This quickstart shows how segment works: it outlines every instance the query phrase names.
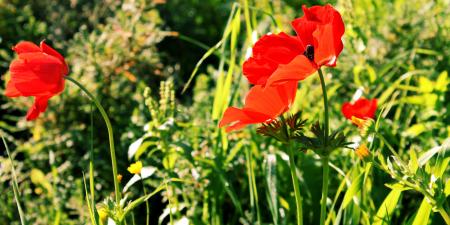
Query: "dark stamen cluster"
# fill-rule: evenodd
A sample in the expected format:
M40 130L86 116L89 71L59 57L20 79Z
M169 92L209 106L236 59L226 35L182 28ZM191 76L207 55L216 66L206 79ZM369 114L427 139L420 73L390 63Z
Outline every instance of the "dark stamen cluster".
M307 45L305 50L303 54L310 60L313 61L314 59L314 47L311 45Z

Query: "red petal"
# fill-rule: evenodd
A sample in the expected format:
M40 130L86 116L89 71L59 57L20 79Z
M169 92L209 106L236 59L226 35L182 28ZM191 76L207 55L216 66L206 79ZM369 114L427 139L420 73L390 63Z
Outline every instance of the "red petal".
M258 85L251 88L245 100L245 104L242 110L234 107L230 107L226 110L222 119L219 124L219 127L228 126L226 130L228 132L242 128L247 125L252 124L267 122L277 117L289 109L295 97L297 86L297 82L292 82L274 87L263 87Z
M9 81L7 84L5 91L5 96L10 97L17 97L21 95L20 91L16 88L14 83L12 82L14 81Z
M330 4L328 4L324 6L313 6L309 8L307 8L305 4L304 6L303 4L302 9L307 20L317 22L323 24L327 24L332 22L334 18L334 13L337 12Z
M284 33L275 34L265 35L256 42L252 50L253 56L246 61L243 66L243 73L248 79L250 83L258 85L264 85L266 81L277 68L281 64L287 64L298 55L303 53L304 49L297 37L291 36Z
M34 52L41 52L41 50L38 46L31 42L25 41L21 41L23 42L20 42L12 48L17 54L27 53Z
M35 96L35 101L33 105L29 110L27 114L26 118L28 121L36 119L39 115L40 113L45 111L48 105L48 99L52 96L37 96L36 98Z
M336 64L336 60L343 48L343 44L341 38L344 32L344 26L340 27L334 26L331 23L327 25L318 27L313 34L315 41L314 47L315 53L314 58L315 62L319 65L323 65L330 66L334 67Z
M314 6L310 8L303 6L304 16L293 21L292 20L292 25L300 39L301 39L304 45L313 45L315 54L314 59L315 63L319 66L325 65L334 67L336 63L336 60L343 48L342 40L341 39L344 33L345 29L341 15L330 5L326 5L324 6Z
M45 43L45 41L41 41L40 46L40 47L44 53L48 54L57 58L58 58L63 66L63 75L66 75L68 72L68 67L63 56L54 49Z
M301 41L303 46L312 45L314 45L313 33L317 26L317 22L311 21L309 21L306 17L302 17L296 19L291 22L292 28L296 31L297 35Z
M268 115L265 115L257 112L249 111L245 109L239 109L234 107L231 107L227 108L224 114L222 119L219 124L219 127L227 126L226 131L227 132L240 129L250 124L261 123L271 119Z
M15 60L10 64L10 71L11 77L10 81L17 91L21 93L24 96L33 96L59 92L61 88L62 73L61 75L62 65L57 58L41 53L24 53L20 55L21 59ZM16 94L16 92L12 92L11 94Z
M299 55L293 59L289 64L285 65L280 65L279 67L272 75L268 80L267 83L268 86L274 85L278 85L287 82L298 81L302 80L306 78L312 74L317 70L316 65L309 60L305 55Z
M354 103L353 104L348 102L344 103L342 107L342 112L346 118L351 120L352 116L356 117L360 119L374 118L377 107L377 100L375 99L370 100L362 98L360 98Z

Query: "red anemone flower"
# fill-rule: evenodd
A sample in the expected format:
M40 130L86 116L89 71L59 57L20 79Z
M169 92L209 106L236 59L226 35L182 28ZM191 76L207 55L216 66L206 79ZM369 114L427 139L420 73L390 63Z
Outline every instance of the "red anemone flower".
M334 67L337 59L343 48L341 37L343 36L345 30L343 21L340 14L330 5L323 6L314 6L310 8L303 6L304 16L293 20L291 24L298 36L291 36L284 33L265 35L254 44L252 57L244 63L243 70L244 74L252 84L259 85L275 85L289 81L298 81L306 78L318 70L322 65Z
M270 122L289 109L295 97L297 88L297 82L290 82L285 84L277 86L264 88L263 86L257 85L251 88L245 99L244 107L240 109L233 107L229 107L225 112L222 119L219 124L219 128L226 126L226 132L240 129L247 125L266 122Z
M345 117L350 120L354 121L353 117L358 118L356 119L364 120L372 118L374 118L376 110L377 110L377 99L368 100L368 99L361 98L359 99L353 103L347 102L344 103L342 107L342 112Z
M46 110L48 101L51 97L61 92L64 88L64 77L68 72L68 67L62 55L42 41L39 47L33 43L24 41L11 48L18 54L18 59L14 60L10 65L10 79L6 86L5 95L8 97L17 97L22 96L27 97L31 96L35 97L33 106L29 110L26 117L27 120L33 120L37 118L41 112Z

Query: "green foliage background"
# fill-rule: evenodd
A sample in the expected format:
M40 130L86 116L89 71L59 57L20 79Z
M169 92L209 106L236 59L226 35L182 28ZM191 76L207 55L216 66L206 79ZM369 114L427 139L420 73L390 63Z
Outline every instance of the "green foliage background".
M264 224L292 224L295 219L295 201L292 190L287 157L283 146L272 140L257 135L254 126L228 135L216 127L224 108L229 105L241 106L249 85L242 76L241 67L247 50L255 39L268 32L293 32L288 24L292 19L302 15L301 5L323 4L327 1L252 1L248 1L192 0L169 0L165 3L139 0L73 1L42 1L0 0L0 69L3 85L8 79L8 66L14 55L10 48L20 40L28 40L37 43L44 39L65 55L71 70L70 75L82 83L101 100L112 121L117 141L119 173L123 175L122 186L132 177L125 169L137 159L156 171L144 182L150 191L169 178L180 178L190 182L174 183L150 201L152 224L169 222L169 207L173 207L173 221L189 220L191 224L253 224L260 220ZM378 98L379 104L378 133L370 150L384 168L376 168L360 161L351 149L335 151L330 160L332 164L329 203L329 224L433 224L444 224L441 216L425 203L423 190L427 188L437 201L448 207L449 183L450 99L448 69L450 65L450 2L446 0L400 0L386 1L364 0L337 0L331 2L341 13L345 23L344 50L335 69L325 69L331 112L331 127L343 129L353 142L359 138L356 129L339 113L342 102L350 101L356 90L361 90L365 98ZM96 203L100 202L112 193L111 164L108 152L106 128L99 114L92 110L90 102L76 87L67 82L65 91L59 96L51 99L48 110L36 122L26 122L23 118L31 99L10 99L0 96L0 130L11 148L18 177L23 207L28 221L32 224L90 224L84 193L83 174L87 174L89 147L94 146L95 160ZM304 198L305 224L318 224L320 207L321 164L314 152L298 152L297 162L301 188ZM317 75L301 82L292 112L301 110L309 125L322 117L321 90ZM20 224L11 186L11 164L3 150L0 156L0 220L6 224ZM127 191L129 200L143 195L140 185L135 184ZM134 213L137 225L145 221L145 208L142 204ZM221 41L221 45L201 64L197 64L206 51ZM192 74L193 81L185 93L181 91ZM425 184L417 189L409 187L407 183ZM91 112L94 118L94 126L89 125ZM90 137L91 128L95 136Z

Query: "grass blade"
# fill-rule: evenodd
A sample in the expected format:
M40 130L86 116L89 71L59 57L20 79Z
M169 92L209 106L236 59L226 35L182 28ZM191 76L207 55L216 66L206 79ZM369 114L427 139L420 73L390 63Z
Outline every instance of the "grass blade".
M18 210L20 219L22 225L26 225L25 218L19 199L19 192L17 178L14 167L14 163L11 157L8 146L2 134L0 134L4 145L8 155L8 157L11 162L11 168L13 180L13 189L14 195Z

